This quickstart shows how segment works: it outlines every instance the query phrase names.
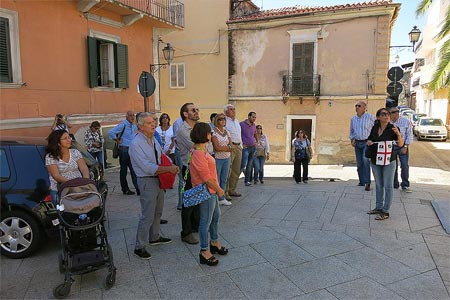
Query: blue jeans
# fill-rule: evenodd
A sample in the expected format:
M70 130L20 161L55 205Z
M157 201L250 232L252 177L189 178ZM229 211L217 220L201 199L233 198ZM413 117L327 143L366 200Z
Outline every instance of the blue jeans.
M209 231L211 239L214 242L218 240L218 223L220 216L220 210L218 202L217 194L212 194L209 199L199 204L200 210L199 236L201 250L209 250L208 231Z
M175 151L175 164L179 167L180 171L178 174L178 196L178 200L177 209L181 209L183 203L181 190L183 186L184 178L183 180L184 175L183 172L181 172L183 166L180 153L180 151L176 146Z
M130 170L131 178L136 191L139 191L139 188L137 182L136 176L131 163L130 157L128 151L128 147L121 147L120 145L119 149L119 153L120 173L120 181L122 192L126 192L130 190L129 189L126 177L127 175L127 168Z
M98 162L101 168L104 169L103 152L104 151L99 151L97 152L89 152Z
M57 195L59 193L55 190L50 190L51 201L56 208L57 202Z
M357 170L360 184L370 184L371 180L370 175L370 160L364 156L367 148L367 146L366 142L360 141L362 142L356 142L355 149L355 153L357 165Z
M225 192L230 162L230 158L226 158L228 159L217 159L215 160L216 164L216 168L218 180L219 181L219 185ZM218 199L221 200L225 199L225 196L222 197Z
M256 153L256 146L251 146L253 147L249 147L243 148L242 153L241 168L241 172L245 170L245 182L249 182L250 180L252 167L255 151Z
M253 179L255 182L259 180L261 183L264 179L264 166L266 158L265 156L258 156L254 158L253 162L254 172Z
M376 209L388 213L391 205L393 194L393 179L395 171L396 163L397 162L393 161L388 165L384 166L376 165L372 163L371 164L376 187Z
M401 186L402 188L406 188L410 186L409 179L409 148L405 154L401 154L401 148L395 147L394 150L398 155L394 178L394 187L399 187L398 174L398 167L399 163L397 162L400 162L401 172L401 181L402 179Z

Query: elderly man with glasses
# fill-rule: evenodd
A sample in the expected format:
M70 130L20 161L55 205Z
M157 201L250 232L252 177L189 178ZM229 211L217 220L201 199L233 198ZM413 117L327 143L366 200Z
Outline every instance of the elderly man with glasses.
M365 191L370 191L370 163L368 158L366 158L365 153L367 149L367 140L375 121L375 117L373 115L366 112L366 103L362 101L358 101L355 105L356 115L352 117L350 124L350 133L349 137L351 141L351 145L355 148L355 153L357 165L357 169L359 180L359 186L365 186Z
M411 122L406 118L399 116L399 108L395 107L390 108L391 118L391 123L399 128L404 140L404 144L403 147L399 147L396 145L394 145L394 151L398 156L394 177L394 188L398 189L400 186L398 178L398 165L400 160L401 174L401 185L402 191L411 192L410 188L409 175L409 150L408 146L412 141L412 131Z
M224 113L226 116L226 125L225 127L230 134L232 143L232 149L230 159L230 167L227 180L225 197L228 201L233 199L230 197L240 197L241 195L236 189L240 174L241 170L242 150L242 146L241 129L240 124L236 116L236 108L231 104L227 104L224 108Z

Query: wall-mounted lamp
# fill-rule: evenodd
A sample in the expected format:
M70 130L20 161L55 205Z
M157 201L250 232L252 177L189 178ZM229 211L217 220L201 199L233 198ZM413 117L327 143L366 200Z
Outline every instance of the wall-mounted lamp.
M409 39L412 44L412 46L390 46L390 48L412 48L412 51L415 52L414 46L415 48L415 43L419 40L421 33L421 31L416 27L418 26L413 26L412 30L408 33Z
M161 67L165 69L167 65L170 65L170 63L173 59L175 50L173 48L170 44L171 43L166 43L166 45L162 50L164 58L165 59L167 63L161 64L151 64L150 67L150 72L153 73L157 72ZM158 61L159 63L159 43L164 43L160 38L157 45Z

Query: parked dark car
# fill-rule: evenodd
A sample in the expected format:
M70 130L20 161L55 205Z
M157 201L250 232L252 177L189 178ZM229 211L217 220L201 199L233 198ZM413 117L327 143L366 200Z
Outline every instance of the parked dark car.
M12 258L23 258L29 256L39 249L40 244L46 237L58 234L58 227L51 223L58 218L49 194L49 176L45 163L45 150L46 140L42 138L15 138L1 137L0 142L0 166L1 219L0 228L0 250L2 255ZM106 199L108 188L104 181L97 162L87 151L76 142L72 142L72 148L78 149L82 154L89 168L90 176L97 183L100 194Z

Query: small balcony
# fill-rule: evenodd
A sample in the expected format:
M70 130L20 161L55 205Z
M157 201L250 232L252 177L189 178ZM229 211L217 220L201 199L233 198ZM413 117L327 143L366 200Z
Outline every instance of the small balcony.
M308 75L298 74L300 75L295 74L283 75L282 84L282 96L320 96L320 86L321 76L317 74Z
M184 27L184 3L177 0L114 0L114 1L144 13L154 18L177 26Z

